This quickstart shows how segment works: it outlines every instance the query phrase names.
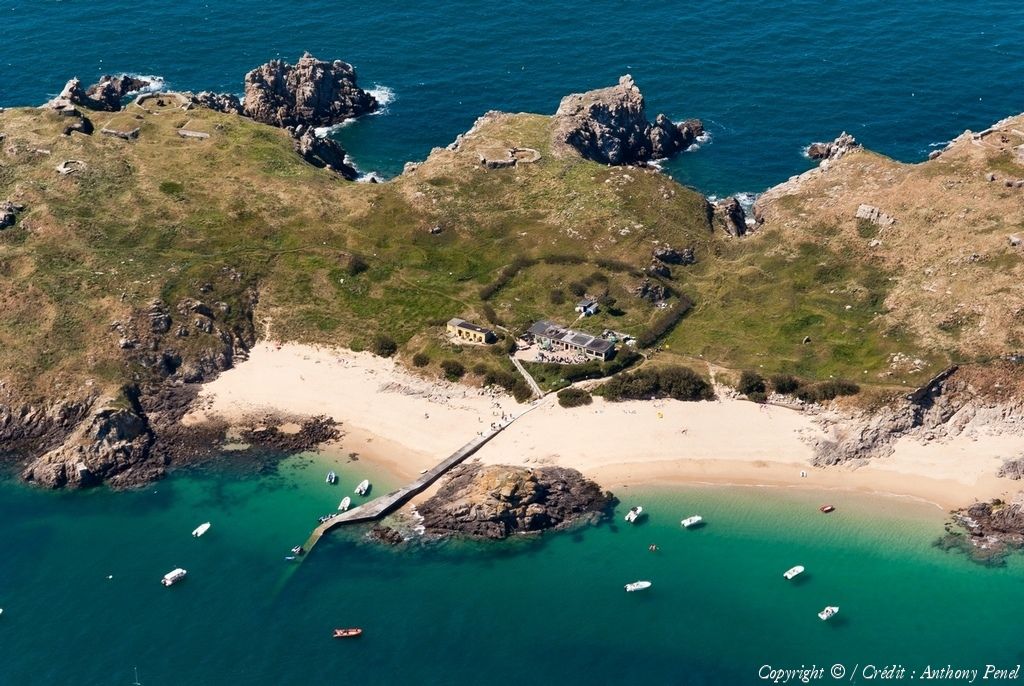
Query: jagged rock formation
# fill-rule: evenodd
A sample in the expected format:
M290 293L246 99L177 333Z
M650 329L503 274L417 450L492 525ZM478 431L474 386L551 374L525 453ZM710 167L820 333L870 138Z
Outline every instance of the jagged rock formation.
M349 64L339 60L328 62L319 60L306 52L294 66L279 60L273 60L249 72L245 77L244 111L246 115L260 122L282 127L304 125L317 127L328 126L375 111L379 105L372 95L357 86L355 69Z
M719 202L716 208L722 219L724 226L726 232L735 237L741 237L745 235L747 228L745 212L736 197L731 197Z
M562 528L582 520L597 521L605 517L616 501L613 496L575 470L558 467L546 467L532 470L519 467L473 465L463 466L454 471L437 493L418 508L423 525L428 533L441 535L458 534L479 538L502 539L514 534Z
M317 416L305 420L300 425L298 430L292 433L281 431L280 420L272 418L257 426L242 430L241 437L246 442L267 449L271 449L282 452L298 452L311 450L322 443L338 439L341 435L336 421L332 418L324 416Z
M831 142L817 142L810 145L807 150L808 157L815 160L831 160L838 159L850 151L861 148L861 146L853 136L844 131L835 139Z
M667 288L660 284L645 278L636 286L631 290L632 294L641 299L646 300L652 303L657 303L666 300L670 294Z
M191 96L191 100L194 104L203 106L215 111L232 114L245 114L240 100L235 94L224 94L207 91L202 91Z
M92 109L98 109L108 111L117 111L121 109L124 98L131 94L152 86L153 82L147 79L126 75L115 76L111 75L103 75L99 81L88 88L85 93L86 97L94 104L99 106L83 104L88 106Z
M331 169L350 181L358 177L357 170L346 161L347 153L341 145L331 138L317 136L312 127L300 126L290 131L293 136L295 149L306 161L318 167Z
M84 90L78 78L73 78L68 81L59 95L43 106L56 111L67 110L76 105L99 111L120 111L123 98L130 94L150 86L153 83L145 79L123 75L118 77L105 75L100 81Z
M654 249L652 255L654 259L666 264L688 265L696 263L694 251L692 247L684 248L680 250L667 245L658 247Z
M947 531L950 535L944 543L962 546L977 559L983 561L999 561L1008 550L1024 547L1024 491L1017 493L1009 503L998 500L976 503L968 507L953 512L953 523L965 529L969 535L965 541L947 525Z
M654 123L648 122L643 96L630 75L624 75L616 86L567 96L563 98L554 117L553 134L556 149L571 149L588 159L607 164L641 164L654 159L670 157L689 147L704 130L700 120L689 120L677 125L663 115L658 115Z
M997 477L1006 478L1013 480L1019 480L1024 479L1024 457L1011 459L1004 462L997 471Z

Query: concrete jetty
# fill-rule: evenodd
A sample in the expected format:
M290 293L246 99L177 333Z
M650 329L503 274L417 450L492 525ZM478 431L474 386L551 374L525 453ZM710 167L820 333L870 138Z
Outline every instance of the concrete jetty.
M307 556L323 535L336 528L347 525L375 521L395 511L416 495L424 490L445 473L471 456L514 421L534 408L532 406L520 415L496 425L495 428L475 438L457 450L444 460L424 473L417 479L406 486L344 512L335 515L315 528L303 547Z

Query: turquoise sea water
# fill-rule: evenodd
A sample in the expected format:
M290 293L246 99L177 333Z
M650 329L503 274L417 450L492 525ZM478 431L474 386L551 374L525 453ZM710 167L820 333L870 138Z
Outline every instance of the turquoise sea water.
M979 130L1008 115L1024 111L1024 5L1017 0L893 2L879 0L685 3L564 0L558 3L409 0L401 3L255 0L229 1L0 0L0 106L37 104L58 91L70 75L89 80L107 71L163 75L172 88L241 91L244 72L274 56L295 60L304 51L355 63L363 85L389 87L395 97L386 114L365 118L340 134L361 169L395 175L407 160L423 159L432 147L445 145L487 110L553 112L564 94L614 83L620 74L631 72L647 96L650 109L677 117L702 117L714 141L669 165L674 176L709 193L757 192L811 166L800 154L804 145L849 130L869 147L905 160L923 160L931 149L968 128Z
M810 492L745 488L624 489L616 523L528 540L484 544L453 542L394 549L363 543L357 529L325 539L299 567L283 561L289 547L304 538L317 514L330 510L365 475L374 479L378 494L395 482L366 463L342 465L338 487L324 485L325 464L300 458L286 461L276 475L249 478L230 473L180 474L141 492L53 494L0 485L0 596L0 684L130 684L135 665L145 686L230 684L755 684L760 666L899 664L916 669L936 664L969 667L1023 662L1019 610L1024 600L1024 560L1013 558L1005 568L986 568L930 545L942 532L942 514L931 506L887 498L829 494L839 511L828 517L816 511L822 498ZM619 523L628 504L643 503L651 518L636 527ZM361 625L367 633L355 641L331 640L333 626ZM177 565L189 569L189 578L171 589L162 588L158 579ZM697 512L709 522L700 530L682 530L678 520ZM654 582L650 591L626 594L622 585L642 578ZM841 606L836 619L824 624L815 614L829 603ZM808 571L793 584L780 574L797 563ZM214 525L202 539L192 539L189 531L205 519Z

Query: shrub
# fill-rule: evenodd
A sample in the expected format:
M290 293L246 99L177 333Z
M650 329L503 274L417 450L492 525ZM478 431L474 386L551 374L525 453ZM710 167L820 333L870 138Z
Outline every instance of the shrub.
M514 259L512 263L503 268L495 280L481 289L479 293L481 300L487 301L512 280L522 269L533 265L537 263L537 259L522 257L521 256Z
M756 403L765 403L767 400L767 392L753 392L748 394L747 393L747 398L752 401Z
M412 361L413 365L417 367L425 367L430 363L430 359L429 355L424 352L418 352L413 356Z
M473 366L472 371L475 374L479 376L483 376L487 373L489 368L484 363L480 362Z
M843 380L831 380L816 384L800 387L795 394L797 398L805 402L819 402L828 401L840 396L853 395L859 392L859 386L851 382Z
M762 395L766 394L766 385L762 376L758 372L746 370L742 372L738 383L737 390L741 393L749 397L753 394L758 393Z
M549 302L554 305L560 305L565 303L566 297L565 292L560 289L552 289L549 294Z
M609 380L602 388L605 396L610 400L641 399L668 397L678 400L692 401L714 399L714 393L709 383L690 368L681 366L670 366L656 369L641 369L635 372L622 374Z
M494 309L489 303L484 303L482 307L483 314L488 322L495 325L500 324L500 320L497 315L496 311Z
M397 350L397 344L393 339L386 335L378 334L371 343L369 349L374 354L383 357L391 357Z
M368 270L369 266L365 258L357 253L353 253L348 258L345 264L345 271L350 276L355 276Z
M791 394L797 390L801 385L800 381L795 377L791 375L782 374L778 374L771 377L771 383L773 388L777 393L784 394Z
M662 314L646 329L637 336L637 344L642 347L650 347L671 330L692 308L693 304L686 296L680 295L678 303L672 308Z
M577 297L583 297L586 293L586 287L584 283L578 282L571 282L567 287L571 294Z
M461 378L465 375L465 368L462 363L455 360L446 359L441 362L440 366L445 375L446 378L451 381L455 381Z
M592 404L592 397L587 391L575 388L565 388L557 393L559 405L567 408Z

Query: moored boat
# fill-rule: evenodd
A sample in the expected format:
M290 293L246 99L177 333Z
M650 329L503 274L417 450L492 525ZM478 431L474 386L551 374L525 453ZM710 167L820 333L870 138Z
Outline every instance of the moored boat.
M327 484L333 485L336 483L337 479L336 473L334 471L330 471L327 475L325 480Z
M640 515L643 513L643 506L633 506L629 511L624 517L625 521L631 523L635 523Z
M829 513L834 512L836 508L830 504L825 504L827 505L823 505L818 509L823 513Z
M698 515L694 515L681 520L681 525L685 528L691 528L701 524L703 520L702 516Z
M784 573L784 579L791 580L797 576L805 571L805 567L801 565L798 565L791 568Z
M169 587L185 578L187 574L187 570L181 568L177 568L164 575L161 582L165 587Z
M347 638L360 636L363 632L362 628L354 627L352 628L337 628L333 630L333 638Z
M359 495L364 496L369 492L371 486L369 480L365 479L359 483L355 489L355 493Z
M826 606L822 611L818 613L819 618L823 620L827 620L836 615L839 610L839 606Z
M650 588L653 584L649 581L642 580L626 584L625 587L626 592L633 592L643 590Z
M341 511L347 511L349 508L351 503L351 499L348 495L341 500L341 501L337 509Z
M192 533L192 537L199 537L206 533L209 529L212 523L209 522L205 522L198 526Z
M291 549L292 554L297 556L301 555L305 552L303 547L301 546L296 546Z

